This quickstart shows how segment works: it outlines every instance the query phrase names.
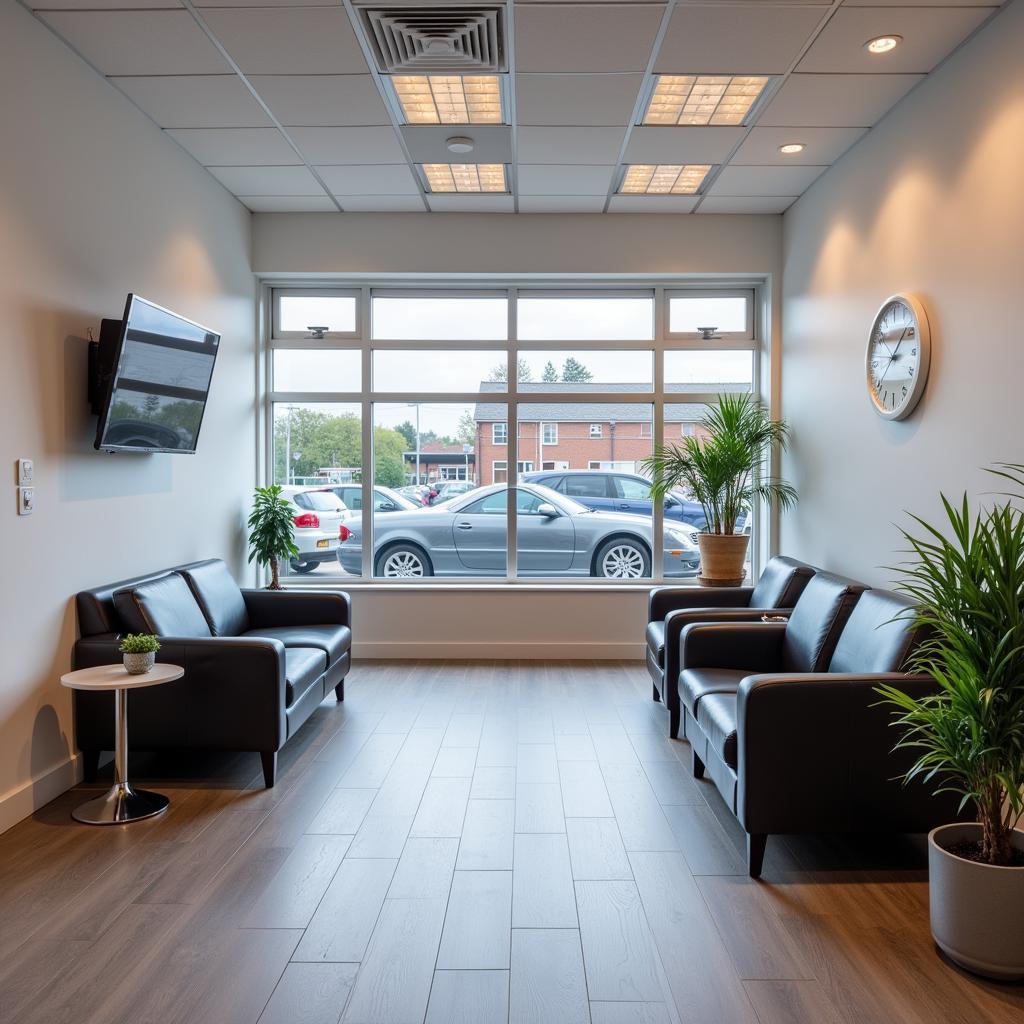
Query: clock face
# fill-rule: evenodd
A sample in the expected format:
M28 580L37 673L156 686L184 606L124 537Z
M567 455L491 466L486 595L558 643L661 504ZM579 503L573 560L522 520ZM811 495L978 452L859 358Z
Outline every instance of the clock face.
M895 420L903 419L910 414L920 399L926 385L930 360L930 335L926 313L920 302L914 296L896 295L887 299L875 317L867 347L866 364L868 392L876 411L885 418Z

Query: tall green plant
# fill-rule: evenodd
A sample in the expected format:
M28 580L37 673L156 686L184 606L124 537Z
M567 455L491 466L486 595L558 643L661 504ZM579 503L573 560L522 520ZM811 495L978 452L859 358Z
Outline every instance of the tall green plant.
M1024 812L1024 517L1011 499L984 511L972 512L966 495L958 506L942 497L946 520L941 528L912 516L923 532L920 537L904 531L912 561L900 569L900 588L919 603L913 618L927 636L911 659L910 669L934 677L939 690L931 696L912 697L891 684L877 688L882 697L896 709L894 724L903 730L896 748L912 750L917 757L905 777L936 784L936 792L959 793L961 808L973 803L982 831L980 859L995 865L1010 864L1012 832ZM1004 465L992 471L1024 487L1024 466Z
M767 476L768 461L773 449L784 450L789 441L789 428L784 422L772 419L764 405L746 394L723 394L700 422L705 436L685 437L679 445L661 445L642 465L653 481L652 496L660 501L673 489L683 487L701 505L707 522L707 533L733 534L740 517L749 512L756 501L775 502L784 510L797 502L797 493L790 483Z
M253 507L248 520L250 553L248 559L250 563L254 561L261 567L269 566L271 571L270 590L281 590L279 566L280 560L297 556L299 552L294 540L294 524L291 507L282 496L282 486L273 485L255 489Z

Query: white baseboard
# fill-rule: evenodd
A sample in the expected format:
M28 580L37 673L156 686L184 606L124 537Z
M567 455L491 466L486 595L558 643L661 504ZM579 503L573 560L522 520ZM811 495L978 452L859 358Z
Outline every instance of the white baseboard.
M425 643L396 641L376 642L353 642L353 658L358 659L423 659L484 660L643 660L645 649L644 643L590 643L580 642L524 643L452 642Z
M5 831L78 783L82 777L82 768L80 755L76 753L61 763L39 774L17 788L10 791L0 799L0 833Z

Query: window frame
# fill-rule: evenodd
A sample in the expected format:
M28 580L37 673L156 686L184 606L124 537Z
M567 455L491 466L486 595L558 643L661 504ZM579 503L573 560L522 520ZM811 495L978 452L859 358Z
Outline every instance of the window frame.
M508 443L508 426L507 421L503 422L492 422L491 427L492 438L491 442L493 446L502 446L507 447ZM503 428L503 437L499 440L498 436L499 432L499 428Z
M360 338L361 308L362 295L359 289L343 288L285 287L274 289L271 310L271 326L272 338L276 340L299 340L313 342L324 340ZM285 331L280 328L280 299L291 296L301 297L350 297L355 299L355 329L349 332L333 331L326 331L323 339L313 339L307 331Z
M541 446L557 446L559 442L559 438L558 423L551 421L542 421L540 425L540 442ZM548 428L553 428L554 440L546 440L547 434L546 432Z
M671 300L678 298L743 298L746 302L746 324L743 331L720 331L713 344L720 340L725 343L739 341L754 341L756 334L755 330L756 318L755 311L756 289L746 288L735 289L699 288L666 289L664 305L662 309L664 337L671 339L703 340L702 334L696 331L688 332L683 331L673 332L671 328ZM728 348L727 344L715 347Z
M258 424L258 475L261 482L272 482L274 461L273 407L279 403L358 405L361 417L362 466L373 466L374 405L416 400L426 404L496 402L506 405L505 443L490 441L506 458L493 461L486 452L488 433L477 457L477 478L482 485L498 466L514 463L527 473L542 462L518 457L532 443L519 437L518 416L520 406L537 402L537 392L520 391L516 373L519 357L569 349L573 343L562 337L548 341L520 341L516 332L516 303L519 291L550 292L551 296L594 292L625 295L652 294L654 301L654 339L582 339L578 345L589 350L631 350L653 353L653 382L629 393L629 400L652 405L654 447L672 438L664 419L664 406L682 401L700 405L715 401L717 393L686 392L685 400L664 384L664 353L676 350L753 350L752 394L771 407L770 279L764 274L741 275L733 279L681 274L664 279L645 279L610 275L562 279L485 275L470 280L442 275L364 275L304 280L261 278L259 290L258 318L261 342L256 358L258 391L266 412ZM464 339L373 339L369 328L374 294L446 297L504 295L507 299L508 338L483 341ZM372 379L372 356L374 349L491 349L499 362L507 360L507 391L415 394L375 392ZM510 489L506 576L486 578L472 575L415 581L387 580L372 576L373 532L372 498L364 499L362 513L362 576L339 575L288 580L302 586L405 587L465 587L495 590L507 586L584 588L592 586L644 590L665 580L661 559L654 557L651 577L629 582L562 575L521 577L516 572L516 522ZM327 348L356 349L362 353L362 378L360 391L282 392L273 390L273 350L289 348L317 350ZM352 334L328 333L322 342L297 333L275 334L275 310L279 294L356 294L357 331ZM749 338L730 333L707 343L697 335L668 333L668 298L690 295L724 297L738 294L748 296ZM763 564L777 533L777 514L758 511L748 557L754 575ZM544 393L544 402L611 404L623 401L623 392L602 390L603 384L591 384L584 395L578 391ZM653 536L661 536L666 522L659 502L653 508ZM363 474L364 495L374 487L373 473ZM695 580L672 579L673 583L697 585Z
M588 436L590 440L604 439L603 423L590 423L589 428Z

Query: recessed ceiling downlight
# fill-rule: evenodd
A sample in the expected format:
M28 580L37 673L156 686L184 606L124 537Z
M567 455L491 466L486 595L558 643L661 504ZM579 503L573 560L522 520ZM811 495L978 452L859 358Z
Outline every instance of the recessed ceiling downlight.
M785 155L797 154L804 151L806 147L804 143L797 143L787 143L779 146L779 152Z
M885 35L873 38L867 41L864 45L870 54L883 54L894 50L902 41L902 37L898 35L893 34L891 35Z
M452 136L446 140L446 147L451 153L463 154L471 152L474 148L474 140L467 136Z

